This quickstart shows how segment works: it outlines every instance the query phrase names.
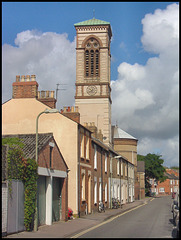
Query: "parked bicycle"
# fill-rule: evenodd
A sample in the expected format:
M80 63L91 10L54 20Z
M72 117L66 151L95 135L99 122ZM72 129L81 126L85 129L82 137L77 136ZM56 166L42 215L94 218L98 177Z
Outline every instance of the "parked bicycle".
M118 203L116 198L112 198L112 208L117 209L118 207Z
M99 203L99 212L105 212L105 208L103 202L101 200Z

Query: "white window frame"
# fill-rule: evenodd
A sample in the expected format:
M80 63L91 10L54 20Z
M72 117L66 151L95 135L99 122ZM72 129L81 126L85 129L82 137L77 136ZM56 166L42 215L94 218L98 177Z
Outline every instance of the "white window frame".
M84 158L84 134L82 131L80 134L81 138L81 142L80 140L81 144L81 157Z
M100 181L99 186L99 200L101 203L102 199L102 185Z
M97 147L95 143L94 146L94 169L97 169Z
M127 176L127 164L125 164L125 176Z
M170 183L172 186L172 180L171 178Z
M119 161L118 159L117 161L117 175L119 175L120 174Z
M112 174L113 173L112 164L113 158L112 160L112 155L110 155L110 173Z
M105 183L105 202L107 202L107 183Z
M162 188L159 188L159 192L165 192L165 188L164 187L160 187Z
M97 204L97 181L95 181L94 184L94 204Z
M121 160L121 176L123 176L123 162Z
M120 202L120 187L121 186L117 185L117 197Z
M86 200L85 199L85 175L83 172L82 177L82 201Z
M86 159L90 159L89 154L89 136L87 132L86 137Z
M107 153L105 153L105 173L107 173Z

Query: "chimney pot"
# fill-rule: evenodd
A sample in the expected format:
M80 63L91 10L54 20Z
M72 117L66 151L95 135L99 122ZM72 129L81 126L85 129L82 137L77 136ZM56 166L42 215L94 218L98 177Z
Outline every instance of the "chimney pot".
M78 106L75 106L75 112L78 112Z
M54 91L50 91L50 97L53 98L54 98Z
M30 81L30 75L26 75L26 80L27 82Z
M45 91L41 91L41 98L44 98L45 96Z
M36 75L31 75L31 81L36 81Z
M74 112L74 106L71 106L71 112Z
M67 110L65 106L64 108L64 112L68 111Z
M25 75L22 75L21 78L21 82L25 82Z
M70 111L70 105L67 110L69 113Z
M46 91L46 97L49 98L49 91Z
M20 82L20 75L17 75L16 78L16 82Z

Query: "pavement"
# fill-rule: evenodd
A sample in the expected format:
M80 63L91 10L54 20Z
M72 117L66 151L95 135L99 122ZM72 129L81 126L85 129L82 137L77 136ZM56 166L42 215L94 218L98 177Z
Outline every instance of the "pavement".
M130 210L140 206L144 204L153 199L152 197L150 197L140 200L135 200L134 202L125 204L120 208L116 209L106 209L106 211L101 213L97 212L83 216L83 217L70 220L66 222L61 221L57 222L55 222L51 225L45 225L38 227L38 231L27 232L27 231L17 233L13 234L3 237L4 238L70 238L74 238L78 237L81 232L86 231L90 228L94 228L99 225L103 224L106 221L108 221L120 214L125 213Z

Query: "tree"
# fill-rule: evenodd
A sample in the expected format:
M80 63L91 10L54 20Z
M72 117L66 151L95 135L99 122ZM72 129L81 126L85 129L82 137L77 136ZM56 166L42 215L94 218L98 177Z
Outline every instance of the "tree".
M162 164L163 164L164 160L160 158L163 156L159 155L153 154L150 153L145 156L141 155L139 155L137 156L137 160L140 161L144 161L145 163L145 192L147 195L150 190L151 186L151 185L149 182L149 180L150 178L155 179L155 180L158 184L158 181L162 182L166 180L166 178L164 175L164 174L166 171Z

